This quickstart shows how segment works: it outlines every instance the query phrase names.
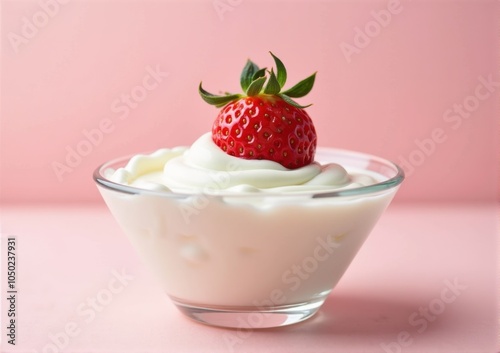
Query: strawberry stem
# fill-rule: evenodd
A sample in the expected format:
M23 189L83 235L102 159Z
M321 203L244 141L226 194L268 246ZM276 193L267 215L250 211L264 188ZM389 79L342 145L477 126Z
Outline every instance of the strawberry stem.
M264 76L253 81L248 88L248 89L246 92L247 95L251 97L251 96L255 96L259 94L260 93L265 82L267 78Z
M249 59L248 59L246 64L241 74L240 79L241 88L242 88L244 92L246 92L250 85L256 78L253 78L255 74L260 71L257 65L254 63Z
M266 76L266 68L260 68L249 59L247 61L240 76L240 85L246 95L252 97L261 94L279 96L289 104L299 108L305 108L311 105L302 106L290 98L300 98L308 94L314 85L316 73L313 74L285 91L281 91L285 84L287 79L287 71L282 61L271 52L269 52L273 58L276 66L276 74L273 68L269 72L269 77ZM217 107L222 107L231 102L246 96L244 95L227 93L224 95L215 95L204 90L200 82L199 89L199 93L203 100L208 103Z
M227 94L223 96L218 96L210 93L203 89L201 81L199 87L199 92L201 96L204 101L211 105L215 105L217 107L221 107L227 104L232 101L236 100L242 97L240 94Z
M314 84L316 73L313 74L307 78L301 81L291 88L283 92L282 93L290 97L297 98L303 97L304 96L308 94L311 90Z
M279 93L281 89L281 87L273 70L274 69L271 69L270 74L270 76L264 91L265 94L275 95Z
M281 60L277 57L271 52L270 53L274 60L276 65L277 73L276 72L277 78L278 83L279 81L280 89L283 88L286 82L287 76L287 72L285 67Z

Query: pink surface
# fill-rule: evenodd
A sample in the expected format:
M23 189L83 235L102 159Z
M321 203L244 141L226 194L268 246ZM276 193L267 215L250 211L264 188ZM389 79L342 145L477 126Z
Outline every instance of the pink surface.
M186 145L211 127L216 111L201 100L196 90L201 79L210 90L237 90L240 70L248 56L264 67L273 64L267 50L273 50L288 65L291 83L318 70L316 87L304 103L315 103L309 110L316 123L320 144L377 154L403 164L408 176L397 200L485 200L497 197L498 163L497 158L498 108L498 20L500 1L488 1L269 1L203 0L197 1L30 1L2 1L1 110L1 195L3 201L100 201L90 175L98 164L111 158L166 146ZM127 104L126 95L134 97Z
M354 261L317 316L301 324L279 329L243 332L203 326L184 318L168 300L155 281L147 272L108 211L103 207L10 207L2 209L3 243L8 236L17 236L18 276L18 339L15 347L6 344L4 323L1 331L2 352L321 352L497 352L500 347L498 342L499 286L496 270L498 265L498 205L479 204L397 205L390 206ZM2 300L3 320L7 311ZM5 290L5 280L2 279L2 294Z

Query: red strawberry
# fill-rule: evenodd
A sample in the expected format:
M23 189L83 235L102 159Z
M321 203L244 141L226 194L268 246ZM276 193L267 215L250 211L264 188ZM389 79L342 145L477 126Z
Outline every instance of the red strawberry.
M290 169L300 168L313 162L317 143L317 139L315 129L311 119L305 110L306 106L300 106L290 98L304 97L312 88L315 78L315 73L284 92L280 92L286 81L286 70L282 62L271 53L277 68L277 74L272 68L267 78L265 68L259 69L250 59L245 66L240 79L241 85L246 94L227 94L223 96L217 96L205 91L200 82L199 91L200 95L207 103L223 108L214 122L212 129L212 139L223 151L230 155L246 159L264 159L274 161Z

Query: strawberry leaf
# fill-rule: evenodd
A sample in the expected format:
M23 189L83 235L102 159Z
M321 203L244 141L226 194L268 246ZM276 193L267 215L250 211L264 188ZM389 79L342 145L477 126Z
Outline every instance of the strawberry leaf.
M266 77L264 76L252 81L246 92L247 96L254 96L259 94L266 80Z
M270 52L275 62L277 71L276 76L277 74L277 81L279 82L280 88L284 87L287 77L287 72L285 67L281 60L277 57L271 52Z
M275 95L279 93L281 89L281 87L273 70L271 68L270 77L264 90L265 95L266 94Z
M261 68L263 69L260 69L256 72L255 73L252 78L252 81L256 80L258 78L265 76L266 70L266 68Z
M293 106L301 109L306 108L312 105L312 104L307 105L303 106L299 104L293 100L288 96L282 93L278 94L278 96L282 98L284 101Z
M291 88L281 93L289 97L298 98L302 97L308 94L311 90L314 84L316 73L313 74L307 78L301 81Z
M254 76L259 70L258 66L251 61L252 60L247 60L247 62L241 74L240 79L240 83L242 88L245 93L254 79Z
M202 88L202 84L200 81L199 89L199 93L203 100L209 104L217 107L221 107L225 105L230 102L240 98L242 96L239 94L227 94L223 96L218 96L208 92Z

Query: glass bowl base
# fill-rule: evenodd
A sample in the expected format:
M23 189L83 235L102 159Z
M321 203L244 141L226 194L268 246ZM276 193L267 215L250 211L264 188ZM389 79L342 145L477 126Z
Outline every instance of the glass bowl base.
M308 302L289 305L277 306L260 308L256 307L237 307L196 305L191 303L186 303L176 298L170 297L180 311L185 315L191 319L204 324L221 327L244 329L259 329L285 326L301 322L311 317L316 313L323 303L325 298L318 299Z

